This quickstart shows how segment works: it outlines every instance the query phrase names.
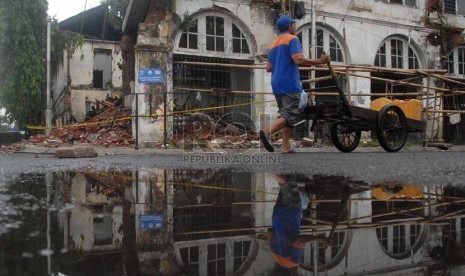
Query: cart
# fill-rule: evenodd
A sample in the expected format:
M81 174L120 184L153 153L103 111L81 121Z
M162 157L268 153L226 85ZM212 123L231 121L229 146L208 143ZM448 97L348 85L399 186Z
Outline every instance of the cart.
M379 111L349 105L348 101L337 76L333 70L329 62L328 67L338 92L338 101L328 102L317 102L311 105L307 105L303 112L304 120L312 120L312 124L309 130L314 131L316 123L322 122L331 124L330 129L330 133L331 139L334 145L339 151L348 153L353 151L359 144L361 137L361 131L375 131L379 143L384 150L388 152L396 152L402 149L407 139L409 132L421 132L425 130L426 125L425 121L407 118L401 108L393 104L386 105Z

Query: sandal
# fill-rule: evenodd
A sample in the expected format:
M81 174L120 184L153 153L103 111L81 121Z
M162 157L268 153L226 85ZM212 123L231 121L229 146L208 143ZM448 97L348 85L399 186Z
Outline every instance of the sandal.
M262 130L260 130L259 133L259 137L263 144L263 145L268 152L274 152L274 149L269 140L266 136L264 131Z

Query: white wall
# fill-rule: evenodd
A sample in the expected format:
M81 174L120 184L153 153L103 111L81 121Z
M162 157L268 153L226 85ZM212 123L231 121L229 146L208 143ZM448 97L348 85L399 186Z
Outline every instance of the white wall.
M94 64L94 49L106 49L112 51L111 57L112 61L111 66L111 79L114 87L122 87L122 71L118 68L118 63L122 63L121 51L119 42L108 41L92 40L86 39L82 49L76 50L70 62L70 70L72 82L71 85L73 86L88 85L92 83Z
M122 61L120 42L94 40L86 39L81 49L77 48L69 62L69 72L71 79L72 94L71 107L75 118L79 121L85 116L85 98L87 97L93 101L97 99L103 100L107 94L114 95L114 91L120 91L122 84L122 71L118 66ZM114 88L102 89L92 89L92 84L94 65L94 49L103 49L111 51L111 70L105 74L110 78ZM63 62L53 77L52 75L51 87L52 91L51 93L54 103L56 100L54 111L57 118L65 120L68 114L63 114L65 108L64 97L60 95L67 85L67 74L68 76L67 66L68 62L66 49L63 55ZM60 120L53 122L60 124Z

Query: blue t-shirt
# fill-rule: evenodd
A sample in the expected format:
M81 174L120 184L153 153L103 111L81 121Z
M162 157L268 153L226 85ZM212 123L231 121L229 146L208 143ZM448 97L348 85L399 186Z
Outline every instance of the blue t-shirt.
M278 36L278 38L273 43L268 55L268 60L271 64L271 68L272 76L271 81L273 92L276 95L295 93L300 93L302 90L298 66L293 61L293 57L303 55L300 42L297 36L285 33Z
M300 230L301 220L303 212L302 209L277 206L275 206L273 212L272 218L273 232L270 242L270 247L272 251L272 254L275 259L282 267L289 268L296 267L301 263L304 252L303 247L298 246L294 243L296 238L300 235Z

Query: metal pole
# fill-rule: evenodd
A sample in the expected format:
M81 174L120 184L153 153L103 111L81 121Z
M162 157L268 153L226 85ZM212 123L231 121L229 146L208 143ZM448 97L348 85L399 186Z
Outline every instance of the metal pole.
M135 93L135 100L136 104L135 109L135 130L136 134L135 149L138 150L139 148L139 144L138 146L139 140L139 104L139 94L137 93Z
M310 53L312 59L315 59L316 57L316 32L317 34L316 27L316 4L317 0L312 0L311 15L311 43L312 45ZM314 71L312 71L312 76L314 75Z
M311 39L310 58L315 60L316 56L316 32L317 34L316 27L316 1L318 0L312 0L311 5ZM314 124L313 123L313 119L312 122L309 126L308 132L310 137L312 137L316 142L316 137L315 132L311 132L310 129L310 125ZM313 79L316 77L315 70L310 71L310 78ZM316 86L316 82L310 83L310 87L313 91L314 90ZM309 97L309 101L313 104L314 96Z
M47 227L46 231L47 241L47 267L48 275L51 275L52 269L51 248L52 248L51 235L51 208L50 204L51 198L51 187L52 177L51 173L46 173L45 179L46 183L47 199Z
M167 144L167 92L165 92L164 95L164 124L163 131L164 129L163 138L163 147L166 149L168 149Z
M49 17L47 17L47 53L46 60L47 64L46 83L46 90L47 88L46 95L46 110L45 114L46 118L46 129L45 134L48 135L50 134L51 126L51 107L50 86L50 78L51 50L51 25L52 19L49 15Z

